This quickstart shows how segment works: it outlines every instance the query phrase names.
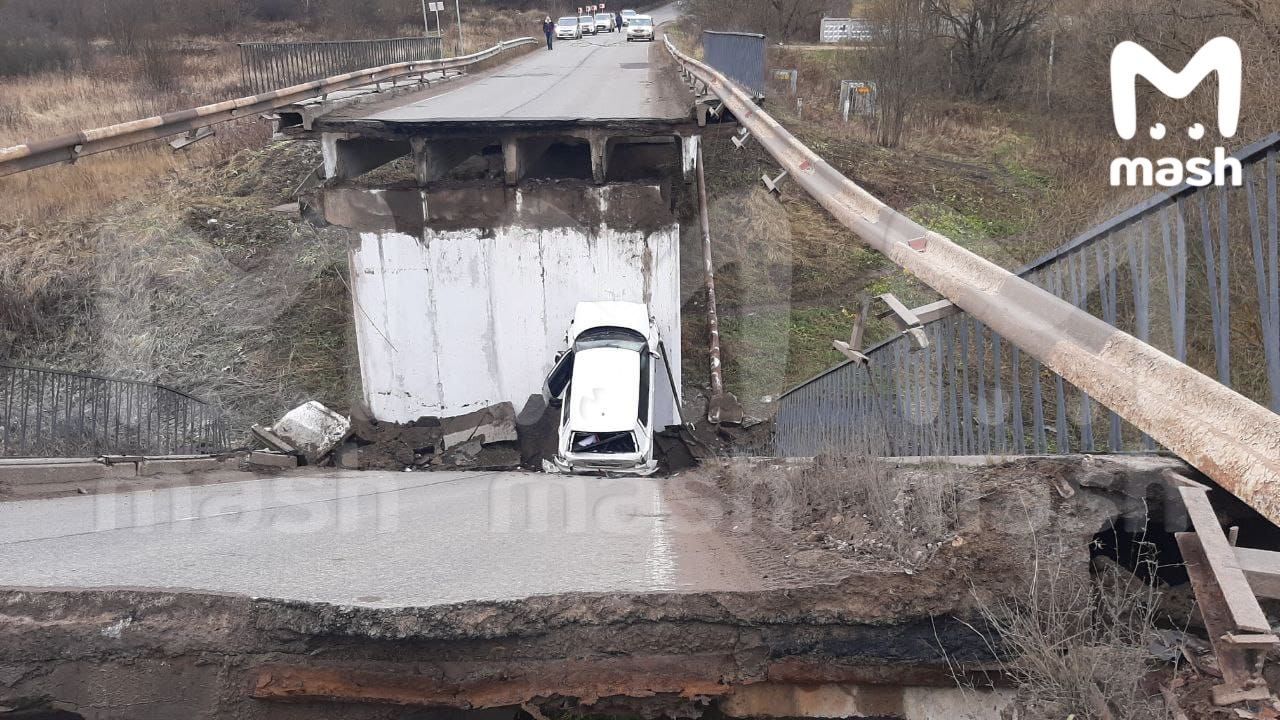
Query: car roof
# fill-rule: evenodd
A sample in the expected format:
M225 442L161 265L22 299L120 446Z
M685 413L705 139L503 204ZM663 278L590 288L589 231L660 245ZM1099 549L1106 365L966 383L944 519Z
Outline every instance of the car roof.
M572 431L605 432L633 430L638 422L641 372L640 352L622 348L603 347L584 350L575 354L570 393L569 425Z

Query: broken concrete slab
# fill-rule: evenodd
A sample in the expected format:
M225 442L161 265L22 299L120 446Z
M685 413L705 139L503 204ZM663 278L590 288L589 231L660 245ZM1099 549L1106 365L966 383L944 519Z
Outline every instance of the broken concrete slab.
M295 453L298 451L292 445L280 437L270 429L258 424L253 424L251 428L252 433L271 448L284 453Z
M268 467L289 468L296 468L298 465L298 456L270 451L254 451L249 454L248 462L253 465Z
M192 458L145 458L137 464L137 475L142 477L164 474L176 474L211 471L235 466L235 463L226 464L227 457L196 457Z
M515 411L511 402L502 402L468 414L440 420L444 450L476 438L482 438L483 443L512 442L517 440Z
M316 463L347 437L351 428L351 421L316 401L310 401L290 411L270 428L272 433L304 455L309 462Z

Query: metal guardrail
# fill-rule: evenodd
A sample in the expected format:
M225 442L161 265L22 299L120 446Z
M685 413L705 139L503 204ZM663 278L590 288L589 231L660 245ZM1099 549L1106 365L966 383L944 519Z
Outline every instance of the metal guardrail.
M1015 347L1101 403L1200 470L1273 521L1280 519L1280 416L1144 342L918 224L889 207L837 171L758 107L747 92L713 69L678 51L667 37L666 46L690 81L716 97L803 189L863 241L912 274Z
M362 69L400 63L440 59L443 55L441 35L430 36L350 41L291 42L280 43L266 42L239 43L243 87L248 91L260 94L270 90L316 80Z
M1197 368L1253 400L1280 412L1280 216L1276 159L1280 146L1279 132L1236 153L1248 178L1245 187L1207 188L1183 187L1152 197L1017 271L1020 276L1186 363L1189 348L1198 348ZM1029 452L1044 453L1152 451L1154 441L984 326L967 315L953 315L928 325L932 347L912 353L905 338L893 338L866 351L872 367L843 363L783 394L777 419L779 448L784 453L807 455L825 451L856 448L870 439L852 434L846 424L879 420L893 431L875 439L875 446L893 455ZM1233 315L1257 321L1257 335L1228 333ZM1211 323L1188 323L1188 315L1210 318Z
M530 36L504 42L480 52L452 58L398 63L346 73L273 91L96 129L82 131L51 139L0 149L0 177L59 162L74 162L80 157L133 145L269 111L308 99L327 95L332 92L429 72L460 68L488 60L511 48L539 42Z
M220 412L202 400L163 385L0 363L0 457L82 457L109 454L148 455L198 454L228 449L228 432Z

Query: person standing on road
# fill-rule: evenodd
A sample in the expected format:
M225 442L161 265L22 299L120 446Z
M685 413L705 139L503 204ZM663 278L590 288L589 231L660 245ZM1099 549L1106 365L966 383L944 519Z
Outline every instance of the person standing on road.
M547 49L549 50L553 50L553 38L555 31L555 25L549 16L545 16L543 24L543 30L546 37Z
M623 21L622 16L620 10L615 10L615 28L618 32L622 32L623 28Z

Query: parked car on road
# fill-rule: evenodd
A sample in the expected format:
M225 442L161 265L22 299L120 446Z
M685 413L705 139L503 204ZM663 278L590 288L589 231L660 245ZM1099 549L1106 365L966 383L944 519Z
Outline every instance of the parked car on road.
M617 29L615 24L616 22L613 13L597 13L595 16L595 24L597 32L613 32Z
M651 16L643 15L635 15L628 21L626 29L626 38L628 42L635 40L646 40L651 42L655 40L654 24Z
M577 16L568 16L559 18L556 24L556 38L561 40L574 39L582 39L582 33L580 23Z
M622 19L622 23L625 28L629 24L630 20L638 14L635 10L625 9L620 12Z
M596 35L596 26L594 18L592 15L582 15L578 17L579 22L580 32L584 35Z
M653 439L655 381L658 364L663 362L659 334L645 304L626 302L578 302L569 332L570 348L559 358L546 381L544 393L561 401L558 449L552 465L562 472L597 472L649 475L657 470Z

